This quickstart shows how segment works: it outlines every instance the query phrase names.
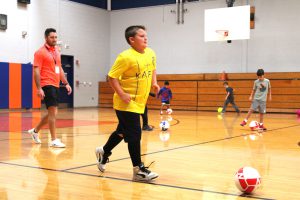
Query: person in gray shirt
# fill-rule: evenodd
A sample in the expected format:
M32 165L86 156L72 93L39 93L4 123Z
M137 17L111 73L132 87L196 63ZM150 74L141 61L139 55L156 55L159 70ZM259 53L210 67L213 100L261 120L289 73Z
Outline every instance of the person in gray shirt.
M252 103L247 115L245 119L241 122L240 126L244 126L246 125L249 118L253 112L254 111L258 109L260 114L260 118L259 129L266 130L268 130L266 128L263 124L264 115L266 112L266 107L267 95L269 92L269 100L270 102L272 98L271 95L271 85L269 80L265 78L264 77L264 70L262 69L258 69L257 71L257 75L258 79L254 81L254 84L253 89L249 98L249 100L253 102Z

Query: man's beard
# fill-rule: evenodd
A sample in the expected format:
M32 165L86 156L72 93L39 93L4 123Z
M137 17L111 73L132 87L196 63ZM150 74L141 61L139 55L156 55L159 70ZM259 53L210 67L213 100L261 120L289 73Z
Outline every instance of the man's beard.
M48 45L53 47L56 46L57 43L55 42L52 43L48 42L47 43Z

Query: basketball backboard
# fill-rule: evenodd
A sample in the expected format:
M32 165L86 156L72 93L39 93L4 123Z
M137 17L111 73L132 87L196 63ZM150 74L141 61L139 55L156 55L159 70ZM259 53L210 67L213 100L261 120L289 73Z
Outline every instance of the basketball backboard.
M205 42L212 41L240 40L245 39L250 39L250 6L249 5L245 6L242 6L222 8L213 9L209 9L205 10L204 29L204 38Z

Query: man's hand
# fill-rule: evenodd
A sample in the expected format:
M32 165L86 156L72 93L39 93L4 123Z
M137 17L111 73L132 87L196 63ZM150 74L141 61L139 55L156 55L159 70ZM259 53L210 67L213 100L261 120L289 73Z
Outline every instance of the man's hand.
M43 100L45 96L44 92L42 88L41 88L37 90L37 95Z
M72 89L70 85L68 84L64 87L66 87L67 93L69 96L72 92Z

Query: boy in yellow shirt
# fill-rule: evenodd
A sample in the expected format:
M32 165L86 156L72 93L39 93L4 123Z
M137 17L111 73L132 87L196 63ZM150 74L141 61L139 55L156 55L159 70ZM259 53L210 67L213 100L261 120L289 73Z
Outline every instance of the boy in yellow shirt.
M128 145L128 149L131 159L133 167L133 181L150 181L158 177L157 173L152 172L145 167L141 160L141 146L140 148L141 133L140 114L144 113L145 107L151 87L151 86L158 91L160 89L156 79L156 56L153 50L147 47L147 34L144 26L130 26L125 31L125 36L127 43L132 47L119 54L114 64L111 68L108 74L110 86L114 89L113 104L119 122L116 130L111 135L106 143L103 147L97 147L96 150L97 164L98 168L101 172L105 172L105 166L109 159L112 149L118 145L123 139Z

